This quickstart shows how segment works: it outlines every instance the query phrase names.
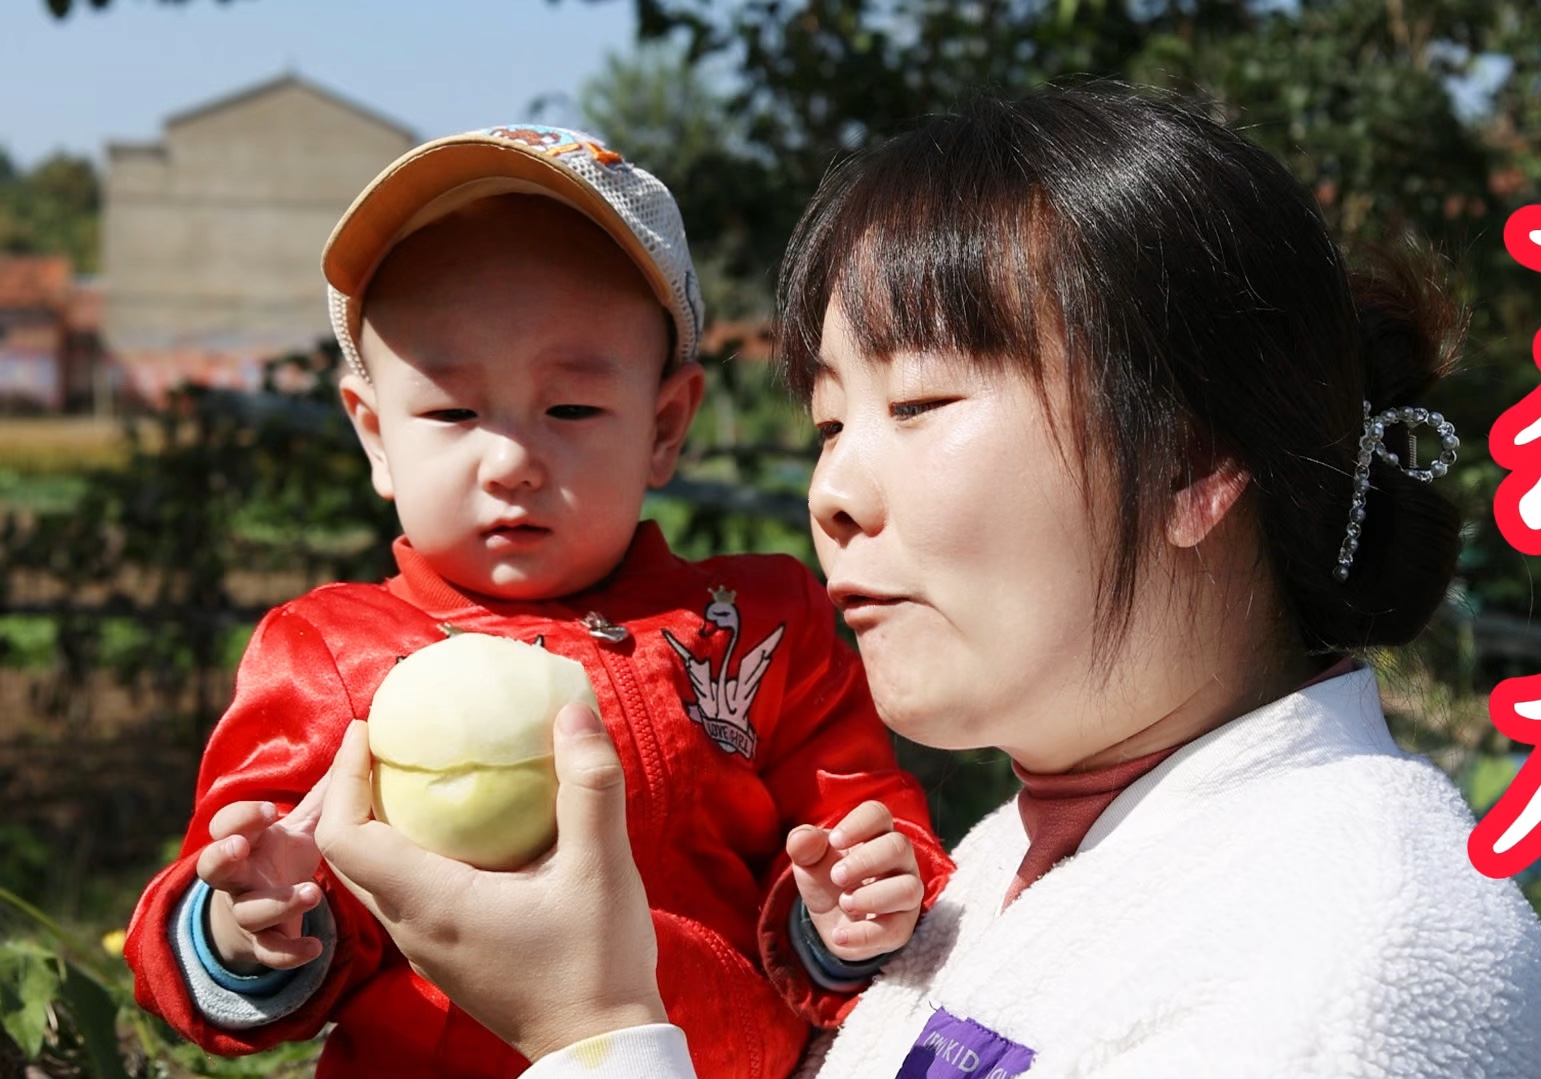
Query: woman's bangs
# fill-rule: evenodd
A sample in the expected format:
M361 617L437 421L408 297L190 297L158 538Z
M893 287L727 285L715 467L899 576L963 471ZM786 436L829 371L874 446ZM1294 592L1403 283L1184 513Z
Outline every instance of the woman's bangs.
M1031 225L1041 202L1020 178L1012 190L1003 190L998 177L978 172L960 177L936 168L937 161L897 160L866 168L853 183L840 184L838 171L793 240L783 274L782 356L791 389L806 399L818 360L825 314L830 302L838 303L853 342L864 356L881 359L902 352L948 354L995 367L1009 358L1031 369L1037 353L1033 269L1029 264Z

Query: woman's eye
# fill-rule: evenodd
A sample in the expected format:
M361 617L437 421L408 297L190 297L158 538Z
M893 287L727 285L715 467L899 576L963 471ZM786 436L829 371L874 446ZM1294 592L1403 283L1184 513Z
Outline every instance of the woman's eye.
M954 399L946 398L937 398L918 401L909 401L896 403L890 406L890 412L893 417L899 419L905 419L912 418L941 407L949 403Z
M468 422L476 418L476 413L472 410L460 408L450 408L427 411L424 415L431 420L447 423L459 423Z
M602 411L598 406L582 405L557 405L548 409L546 414L554 418L565 420L576 420L588 418L598 415Z
M814 424L818 440L821 444L829 441L839 434L844 425L838 421L827 421Z

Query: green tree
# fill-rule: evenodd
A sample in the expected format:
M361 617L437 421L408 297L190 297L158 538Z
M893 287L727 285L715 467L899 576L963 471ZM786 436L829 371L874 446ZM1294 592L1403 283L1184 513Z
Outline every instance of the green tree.
M768 171L747 152L744 129L727 97L675 42L656 41L642 44L632 56L610 56L602 72L584 83L577 100L583 124L621 148L626 156L659 177L674 193L689 229L691 246L709 315L714 320L770 315L771 289L762 261L752 247L753 219L769 193L763 190Z
M90 160L61 153L49 157L27 172L18 173L8 157L0 161L0 252L19 254L60 254L69 256L76 270L92 273L98 265L98 243L101 199L100 181Z
M737 158L766 174L750 188L757 194L745 245L764 266L774 266L793 221L832 157L980 90L1011 94L1048 80L1108 78L1153 85L1180 96L1199 98L1285 161L1317 193L1332 224L1354 250L1415 234L1447 253L1454 290L1472 311L1467 368L1436 400L1465 433L1461 497L1476 528L1465 565L1474 602L1529 609L1532 567L1497 538L1487 510L1498 473L1486 458L1482 435L1499 412L1536 383L1525 357L1537 319L1530 274L1509 261L1499 237L1503 220L1515 206L1537 199L1541 180L1541 9L1531 0L1301 0L1291 3L1226 0L843 0L755 0L731 5L701 0L635 0L643 36L680 42L691 59L711 58L731 70L729 109L742 131ZM1511 69L1484 107L1471 114L1457 107L1451 88L1497 64ZM693 230L713 230L712 199L699 196Z

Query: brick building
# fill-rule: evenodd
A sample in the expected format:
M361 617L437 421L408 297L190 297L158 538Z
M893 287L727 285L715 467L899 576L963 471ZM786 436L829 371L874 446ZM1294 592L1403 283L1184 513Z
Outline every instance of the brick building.
M0 255L0 413L83 411L103 408L113 395L115 374L103 357L99 336L100 292L93 282L76 279L67 257Z

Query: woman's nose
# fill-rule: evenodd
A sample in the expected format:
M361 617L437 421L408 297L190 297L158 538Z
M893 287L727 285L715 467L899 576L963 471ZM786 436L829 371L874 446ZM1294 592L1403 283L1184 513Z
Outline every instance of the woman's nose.
M545 469L538 448L517 433L483 429L484 442L481 454L481 483L487 489L539 488L545 482Z
M857 534L873 534L882 527L882 503L877 479L861 447L852 440L843 440L832 446L827 446L816 465L809 489L809 509L814 527L842 546Z

